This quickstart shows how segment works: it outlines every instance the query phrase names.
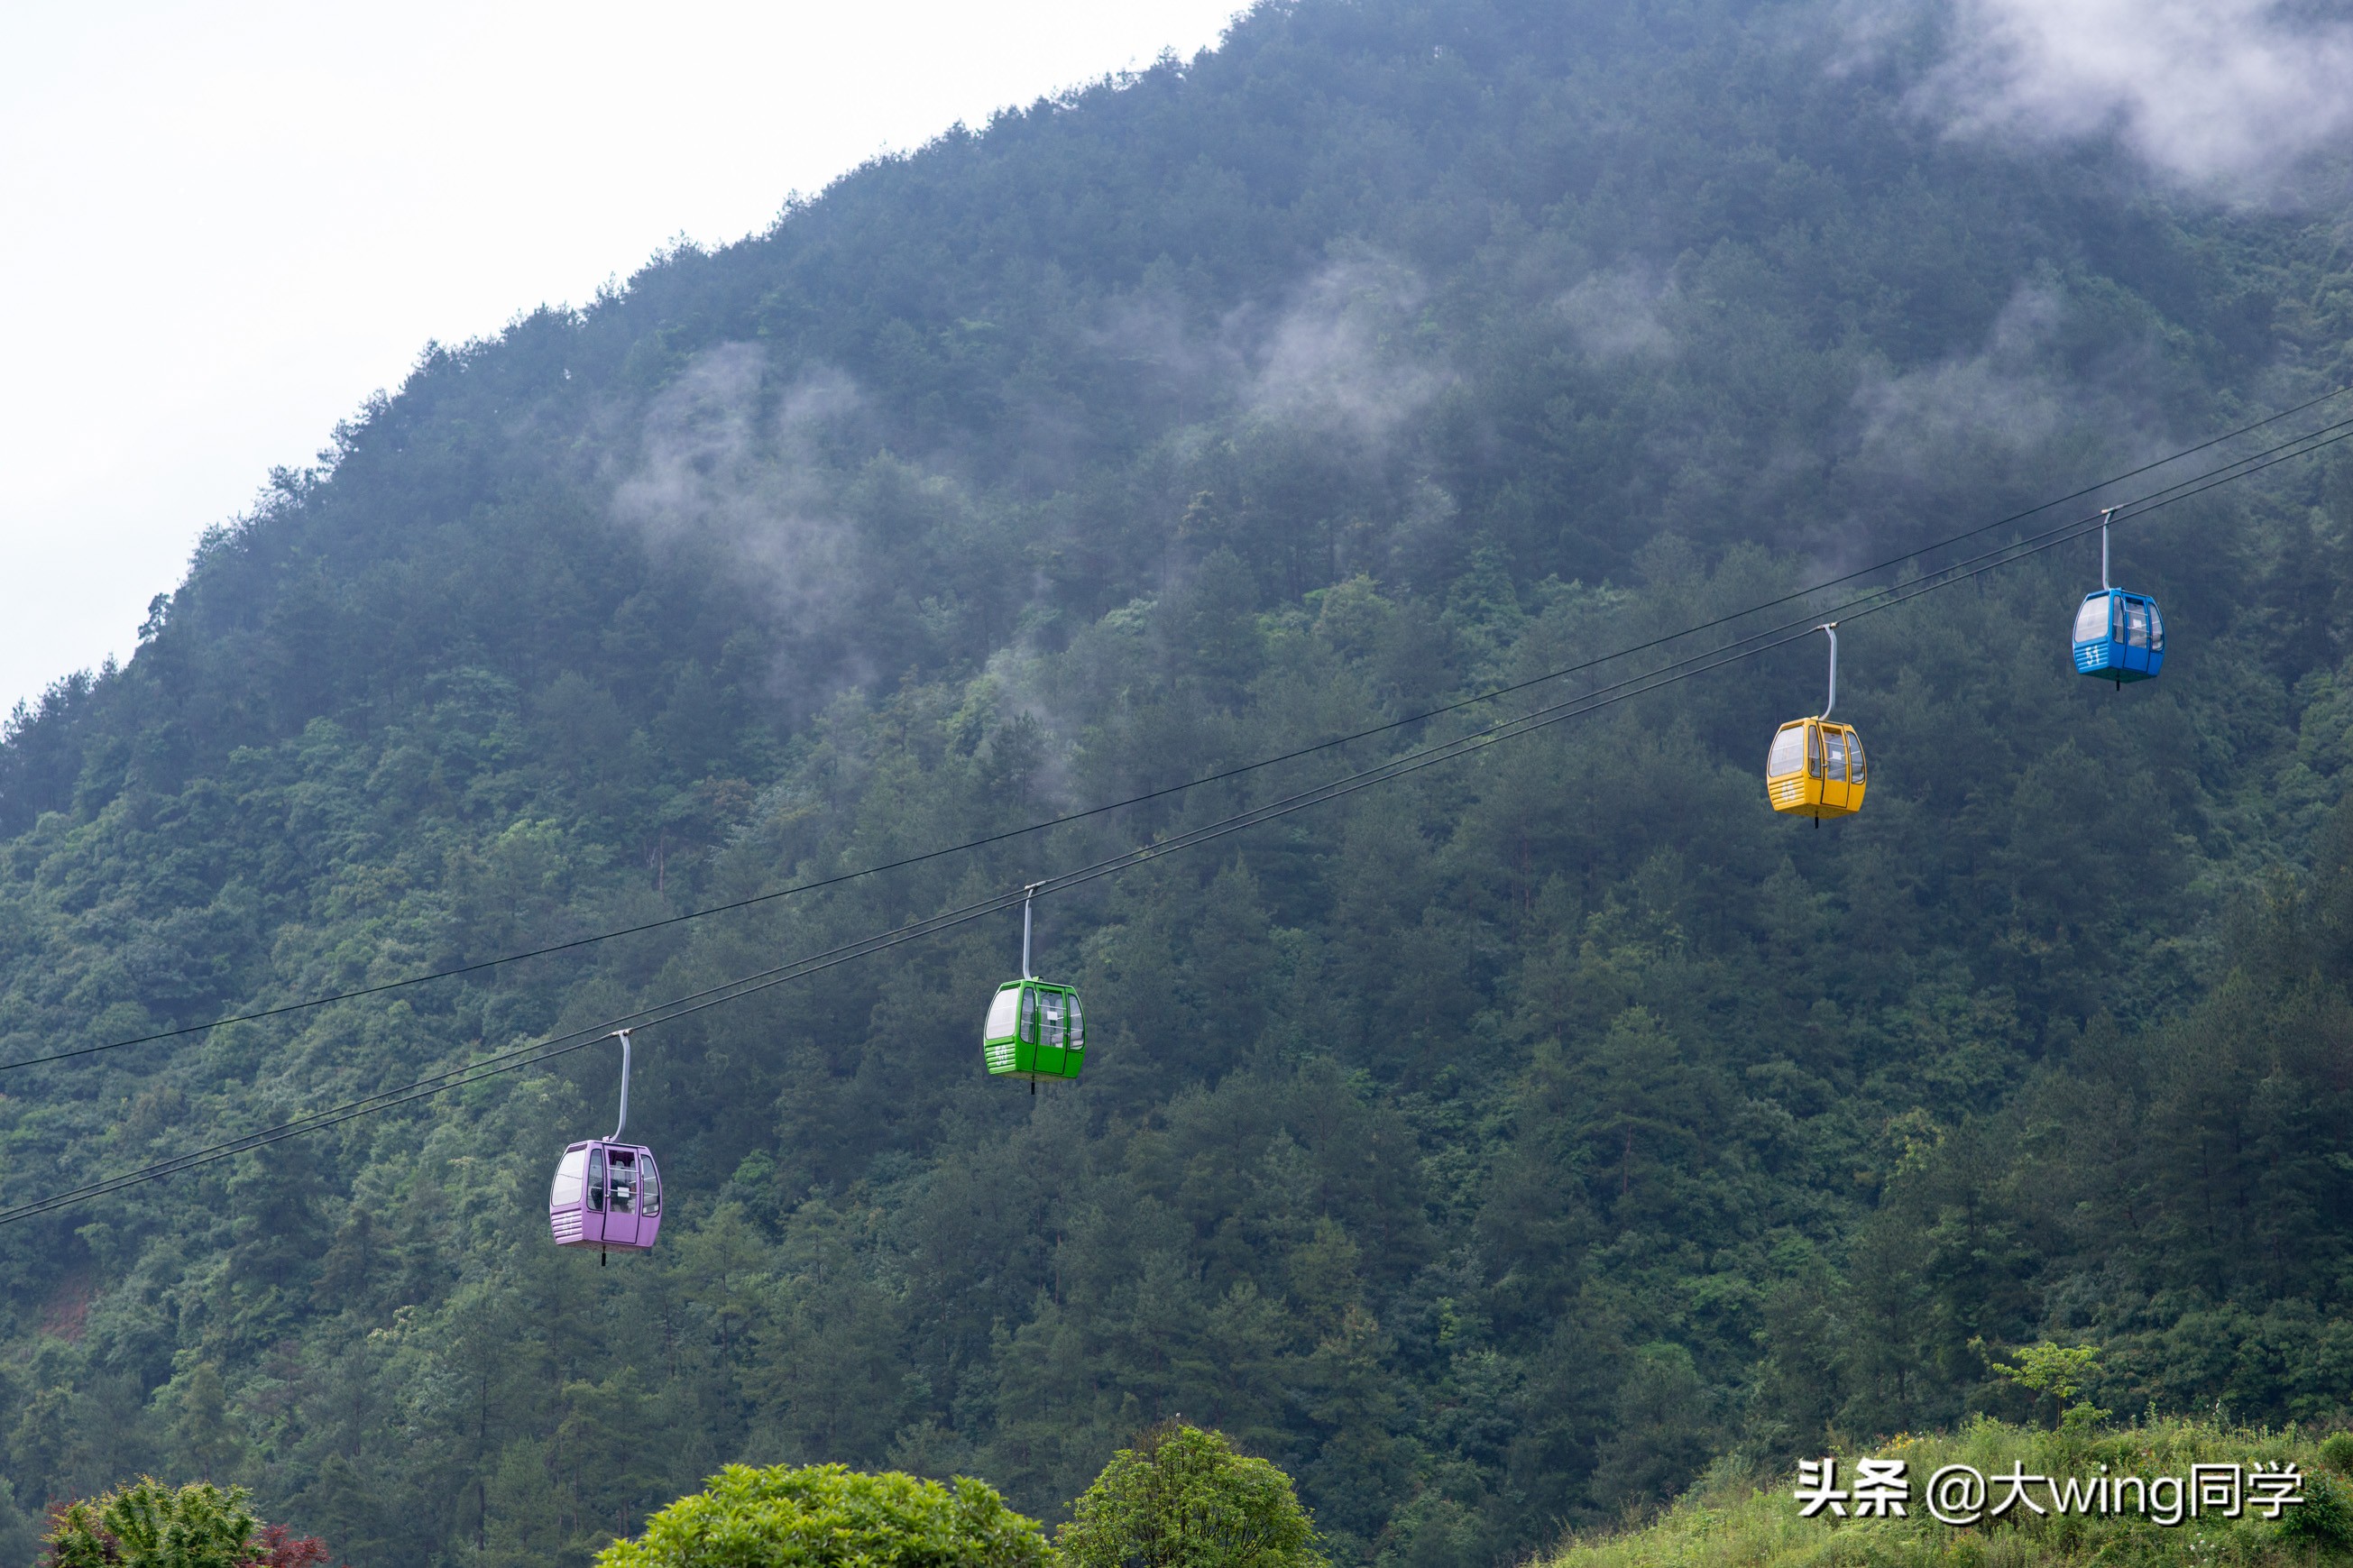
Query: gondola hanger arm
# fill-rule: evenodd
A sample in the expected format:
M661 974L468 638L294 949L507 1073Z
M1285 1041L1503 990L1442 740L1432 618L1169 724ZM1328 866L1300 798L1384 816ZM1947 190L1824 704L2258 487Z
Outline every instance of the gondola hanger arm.
M1023 893L1023 918L1022 979L1035 979L1031 960L1032 905L1036 892L1045 885L1043 880L1024 885Z
M622 1054L618 1114L616 1128L608 1142L618 1142L621 1139L626 1127L628 1107L628 1092L631 1047L630 1029L621 1028L614 1031L611 1037L620 1041Z
M1829 675L1827 699L1820 719L1826 721L1830 718L1836 702L1837 653L1836 621L1824 623L1816 628L1823 632L1829 639Z

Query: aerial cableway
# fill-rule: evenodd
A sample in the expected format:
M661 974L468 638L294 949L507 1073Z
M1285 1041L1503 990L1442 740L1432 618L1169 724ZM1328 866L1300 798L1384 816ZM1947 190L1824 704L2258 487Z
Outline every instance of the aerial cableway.
M228 1024L260 1021L448 980L760 906L1018 838L1169 797L1355 743L1601 668L1896 568L2173 464L2353 393L2349 384L2147 463L1932 543L1694 626L1513 683L1497 686L1419 712L1232 767L1003 831L725 902L558 942L340 992L329 993L142 1035L0 1063L2 1073L142 1045L195 1036ZM2132 505L2145 511L2334 444L2353 429L2353 419L2319 426L2140 498Z
M1767 763L1768 799L1776 811L1823 819L1858 811L1868 775L1854 729L1835 720L1837 625L1889 610L2097 532L2103 540L2103 588L2077 609L2074 659L2078 670L2121 683L2157 675L2165 635L2153 601L2107 585L2106 531L2119 515L2130 520L2353 437L2353 418L2327 425L2116 505L1927 569L1913 579L1860 593L1817 620L1818 612L1742 634L1447 740L1419 744L1392 758L1064 872L583 1029L530 1043L395 1088L200 1146L159 1162L0 1207L0 1225L16 1224L366 1116L389 1113L476 1082L543 1065L604 1040L618 1038L624 1047L620 1121L610 1139L580 1142L563 1152L550 1199L550 1227L558 1245L639 1251L654 1244L664 1204L659 1172L648 1147L624 1143L630 1035L1021 906L1024 912L1023 975L998 987L983 1030L984 1066L992 1077L1075 1080L1086 1054L1084 1020L1075 989L1037 979L1029 964L1029 915L1037 896L1064 892L1286 816L1785 647L1821 631L1830 640L1830 688L1822 713L1782 725ZM1291 762L1585 672L1733 625L1866 575L1909 563L2353 392L2346 387L2071 495L1800 591L1584 662L1369 729L1080 812L747 899L543 948L177 1029L0 1065L0 1072L193 1034L229 1022L274 1017L704 918L990 845ZM2094 599L2107 603L2107 643L2123 648L2126 665L2086 668L2084 645ZM2126 674L2136 647L2153 657ZM2129 605L2146 606L2146 623L2134 621Z

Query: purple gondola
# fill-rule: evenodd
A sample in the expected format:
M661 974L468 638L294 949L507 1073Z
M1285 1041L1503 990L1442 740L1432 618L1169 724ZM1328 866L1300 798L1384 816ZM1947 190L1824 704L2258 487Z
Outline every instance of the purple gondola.
M612 1137L570 1144L559 1163L551 1190L549 1211L552 1234L557 1246L598 1248L600 1256L612 1250L649 1250L655 1245L662 1215L662 1189L659 1168L649 1148L620 1142L627 1120L630 1045L628 1030L620 1030L614 1036L621 1041L623 1057L619 1119Z

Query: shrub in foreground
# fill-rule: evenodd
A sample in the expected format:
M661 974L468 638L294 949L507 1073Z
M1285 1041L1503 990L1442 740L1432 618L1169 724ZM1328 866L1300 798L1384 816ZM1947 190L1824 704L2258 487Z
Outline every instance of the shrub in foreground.
M1297 1500L1290 1477L1268 1461L1236 1454L1222 1434L1171 1424L1146 1432L1134 1449L1122 1449L1073 1506L1073 1519L1058 1531L1056 1544L1067 1568L1324 1568L1312 1520Z
M992 1488L963 1478L947 1486L900 1473L862 1474L836 1464L797 1468L729 1465L701 1491L681 1499L652 1516L638 1538L614 1542L598 1555L597 1568L1045 1568L1050 1552L1039 1522L1009 1510Z
M222 1489L202 1482L174 1489L143 1477L138 1481L91 1500L77 1500L53 1511L47 1537L46 1568L319 1568L329 1561L326 1546L315 1537L295 1537L284 1526L261 1524L247 1509L248 1493L241 1488Z

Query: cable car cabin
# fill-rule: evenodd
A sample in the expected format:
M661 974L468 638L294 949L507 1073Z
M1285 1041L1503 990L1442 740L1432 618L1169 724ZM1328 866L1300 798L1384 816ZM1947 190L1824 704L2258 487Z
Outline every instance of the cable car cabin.
M1767 783L1769 801L1775 811L1819 818L1847 816L1859 810L1865 794L1867 769L1858 733L1852 727L1816 717L1791 721L1778 729L1768 753Z
M645 1250L654 1247L663 1211L659 1172L649 1149L607 1140L570 1144L563 1156L553 1183L549 1205L551 1227L556 1245L613 1250Z
M1032 979L1006 982L994 996L984 1028L984 1057L988 1074L1039 1080L1077 1079L1082 1068L1085 1042L1081 1000L1075 989Z
M2154 599L2123 591L2105 588L2086 595L2074 622L2073 650L2074 668L2081 674L2121 683L2158 677L2163 664L2165 634L2161 616Z

